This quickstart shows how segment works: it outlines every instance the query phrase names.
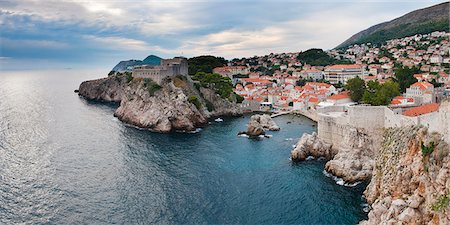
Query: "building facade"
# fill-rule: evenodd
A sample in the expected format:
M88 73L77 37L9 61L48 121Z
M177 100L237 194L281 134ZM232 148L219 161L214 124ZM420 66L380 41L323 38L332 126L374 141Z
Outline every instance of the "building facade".
M329 81L332 84L346 84L346 82L350 79L357 77L357 76L363 79L364 71L364 69L362 65L358 64L339 64L341 65L337 65L327 66L325 69L325 79Z
M172 59L162 59L160 65L156 66L146 65L137 66L133 68L132 74L133 78L150 78L155 82L160 85L164 79L171 76L179 75L188 76L188 63L186 58L182 57L176 57Z

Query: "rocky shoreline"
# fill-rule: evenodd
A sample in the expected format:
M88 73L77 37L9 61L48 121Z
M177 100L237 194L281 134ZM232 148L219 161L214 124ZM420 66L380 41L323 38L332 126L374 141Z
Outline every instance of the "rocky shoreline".
M304 134L300 139L291 153L291 159L294 161L303 161L310 157L318 158L322 157L327 160L325 167L326 172L343 179L346 183L350 184L370 180L375 161L371 158L370 153L364 146L364 142L360 142L358 138L351 138L355 143L351 144L352 148L337 148L321 140L315 132L312 134Z
M385 130L381 144L381 148L376 155L365 149L361 142L351 148L338 149L322 141L316 133L303 135L291 153L291 160L296 161L302 161L311 158L323 158L328 161L325 166L325 170L328 174L341 178L344 182L340 185L351 186L360 182L369 182L364 194L371 209L368 215L369 219L360 223L363 224L450 224L449 208L450 196L450 147L439 133L428 133L426 128L419 126L409 126L398 128L390 128Z
M209 119L218 116L238 116L242 115L242 111L238 105L217 95L213 90L201 87L196 89L193 83L189 78L180 76L172 77L163 81L161 85L156 85L149 80L141 79L131 79L126 76L114 76L90 81L81 82L78 94L86 99L107 102L121 102L114 114L118 119L128 124L158 132L165 133L175 131L182 131L191 132L206 125Z

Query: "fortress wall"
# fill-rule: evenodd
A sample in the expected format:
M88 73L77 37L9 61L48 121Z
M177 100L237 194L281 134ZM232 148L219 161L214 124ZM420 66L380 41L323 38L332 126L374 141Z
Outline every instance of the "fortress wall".
M442 102L439 111L416 117L408 117L400 114L396 114L390 109L384 106L353 106L347 107L347 112L341 108L330 108L326 110L322 109L322 113L318 113L318 136L325 142L333 145L333 148L339 149L346 148L353 148L356 143L371 143L367 148L375 152L379 149L381 142L384 128L389 128L416 125L422 125L428 127L430 132L438 132L443 135L445 140L450 143L450 102Z
M332 144L334 149L339 149L360 147L360 143L365 143L364 147L368 149L372 152L376 152L379 148L381 144L381 139L384 126L385 107L375 106L349 106L346 110L338 109L345 112L340 116L336 116L336 114L319 113L318 132L318 136L327 143Z
M384 126L386 128L390 128L406 126L417 125L418 123L417 118L415 117L407 117L400 114L397 114L395 113L390 109L386 107L385 106Z

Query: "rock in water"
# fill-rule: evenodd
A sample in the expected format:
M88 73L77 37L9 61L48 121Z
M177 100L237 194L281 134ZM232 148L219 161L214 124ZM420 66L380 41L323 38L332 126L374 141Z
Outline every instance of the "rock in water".
M281 130L280 129L277 124L273 121L270 115L265 114L263 115L255 115L251 116L250 120L247 126L247 130L246 134L253 137L261 135L264 135L266 130L275 131Z
M304 161L309 156L313 156L314 158L318 158L323 157L329 160L334 157L335 153L332 149L331 145L324 142L318 138L317 133L314 132L311 134L304 133L294 149L291 153L291 159L295 161Z

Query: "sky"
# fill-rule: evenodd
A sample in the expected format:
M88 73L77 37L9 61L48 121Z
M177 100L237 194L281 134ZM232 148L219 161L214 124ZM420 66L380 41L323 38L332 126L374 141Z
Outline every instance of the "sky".
M423 0L397 1L393 0L367 1L291 0L267 0L263 1L247 0L195 0L177 1L99 0L95 1L79 0L0 0L0 70L46 68L111 68L121 60L142 59L151 54L166 58L177 56L189 57L203 55L212 55L224 57L228 59L287 52L298 52L313 48L332 49L354 34L376 24L394 19L411 11L440 3L445 1Z

